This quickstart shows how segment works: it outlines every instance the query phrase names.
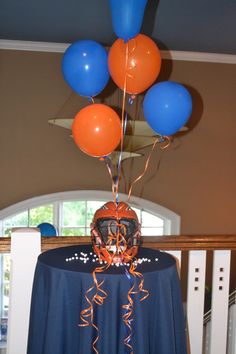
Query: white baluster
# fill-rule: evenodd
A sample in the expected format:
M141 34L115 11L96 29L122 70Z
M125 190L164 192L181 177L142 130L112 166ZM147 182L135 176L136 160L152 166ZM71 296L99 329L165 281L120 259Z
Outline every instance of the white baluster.
M211 328L211 323L210 321L208 322L207 323L205 327L205 350L204 352L203 350L204 354L209 354L210 352L210 344Z
M28 229L18 229L12 233L11 240L11 262L10 285L9 308L9 321L7 341L7 354L26 354L30 308L32 285L36 261L38 256L41 251L41 239L39 231L36 229Z
M226 250L220 251L214 251L213 266L212 298L212 306L211 327L210 350L210 354L221 354L226 353L227 333L228 304L229 288L230 262L230 258L231 252Z
M236 304L234 304L230 306L229 311L228 330L227 350L227 354L236 354Z
M205 283L206 256L206 251L189 251L188 278L187 303L187 313L188 327L190 346L191 354L198 354L202 353L203 341L203 323L204 305Z

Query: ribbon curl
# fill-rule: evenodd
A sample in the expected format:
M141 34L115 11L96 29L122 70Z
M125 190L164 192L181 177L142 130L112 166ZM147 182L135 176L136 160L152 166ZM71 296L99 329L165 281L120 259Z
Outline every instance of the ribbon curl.
M103 280L99 282L96 275L103 272L109 268L117 254L123 254L127 262L131 262L129 270L124 263L125 273L130 282L131 285L127 295L128 303L121 306L125 311L123 317L123 321L129 331L124 341L124 345L132 354L133 350L131 342L132 332L132 327L134 304L132 296L139 293L144 293L140 300L141 301L145 300L148 296L149 292L143 288L144 281L142 273L136 271L137 263L137 259L131 257L127 252L128 245L126 239L126 226L120 223L118 219L116 220L115 231L113 227L112 220L108 226L108 237L107 248L114 245L115 241L116 250L108 261L105 266L96 267L92 273L93 281L93 286L87 290L84 296L88 306L80 312L81 323L78 325L82 327L91 326L96 330L97 335L93 342L93 349L96 354L99 354L96 345L100 337L98 327L94 322L94 304L102 306L108 295L102 287L105 281ZM131 283L131 279L133 279L133 283ZM92 295L93 291L96 293Z
M161 146L161 150L163 150L169 147L170 145L170 138L167 136L163 136L160 138L161 137L157 137L153 144L150 152L147 158L143 172L133 181L131 185L128 193L127 202L129 202L134 184L138 182L145 174L148 168L151 157L154 150L157 144L161 142L161 143L165 142L165 145Z
M99 353L96 347L96 344L99 339L99 331L98 327L94 322L94 307L93 303L95 303L99 306L103 304L108 295L105 291L101 288L104 282L104 280L103 280L99 283L96 276L97 273L100 273L107 269L110 265L110 263L109 262L106 266L96 267L92 274L94 284L86 292L84 296L89 306L83 310L82 310L80 314L80 318L82 323L79 324L80 327L92 326L96 331L97 335L94 341L93 342L93 349L96 354L100 354ZM95 293L92 297L92 299L89 298L89 293L95 289Z
M130 288L127 294L128 303L121 306L125 311L123 318L124 323L128 331L128 333L124 341L125 347L133 354L133 348L131 343L132 333L132 326L134 306L134 302L132 296L139 294L143 294L139 301L143 301L149 296L149 292L144 289L144 279L142 274L136 271L137 265L137 259L130 256L127 252L128 247L126 239L126 226L120 223L118 217L118 211L117 216L115 231L112 231L112 224L108 225L108 236L107 249L108 249L115 244L116 250L110 258L105 266L96 267L92 273L93 281L93 286L88 289L84 296L88 306L80 312L81 323L78 325L82 327L91 326L95 329L97 334L95 339L93 342L93 349L96 354L99 354L96 346L99 339L100 338L98 326L94 323L94 305L102 306L108 295L103 289L104 280L99 282L96 275L103 272L109 268L117 255L123 254L126 262L130 262L130 267L129 269L123 264L125 268L125 273L130 282ZM122 161L122 157L124 146L124 138L126 133L126 129L128 117L127 112L125 115L125 107L127 83L127 78L133 79L132 70L134 67L128 67L129 44L126 43L125 65L126 69L124 80L124 85L122 103L121 132L120 154L119 155L117 167L117 172L114 179L111 160L109 156L105 156L99 159L104 160L112 182L112 191L115 203L118 204L119 200L119 187ZM159 139L156 139L154 143L151 151L147 159L143 173L135 179L130 188L128 196L128 201L131 195L133 185L142 178L146 171L153 151ZM136 43L135 39L129 42L133 45L130 50L130 54L136 49ZM136 96L132 95L129 99L129 104L132 104ZM94 103L92 96L90 100ZM96 294L92 295L93 291ZM166 148L167 146L162 147Z

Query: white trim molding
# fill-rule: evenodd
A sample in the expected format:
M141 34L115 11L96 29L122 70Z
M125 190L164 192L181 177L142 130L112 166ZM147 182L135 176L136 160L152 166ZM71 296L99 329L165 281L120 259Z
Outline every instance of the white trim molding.
M1 210L0 213L0 221L8 217L13 216L28 209L34 208L42 205L54 203L61 201L84 200L90 201L88 200L104 201L113 200L112 192L105 191L91 190L78 190L74 191L69 191L49 194L31 198L20 202ZM132 196L130 200L129 204L134 207L151 213L156 215L165 220L165 225L164 234L167 235L167 234L176 235L180 234L180 216L174 212L160 205L144 199ZM119 195L120 199L126 201L128 195L120 193Z
M161 55L162 59L176 60L183 61L205 62L215 63L230 64L236 64L236 55L228 54L213 53L201 52L197 52L177 51L161 51Z
M230 64L236 64L236 55L230 54L213 53L203 52L178 51L177 51L161 50L161 58L169 60L189 61L202 62L221 63ZM60 43L42 42L26 41L12 40L0 39L0 49L11 50L32 51L45 52L60 53L64 53L70 43Z
M0 39L0 49L13 50L27 51L46 52L59 53L63 53L67 48L70 44L71 43L60 43L48 42L30 41L10 40Z

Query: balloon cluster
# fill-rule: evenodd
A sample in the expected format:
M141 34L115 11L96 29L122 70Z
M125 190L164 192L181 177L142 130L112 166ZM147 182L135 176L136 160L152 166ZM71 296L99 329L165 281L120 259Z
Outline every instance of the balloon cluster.
M144 116L152 129L164 138L177 132L187 121L191 114L192 108L192 102L191 97L187 89L179 83L167 81L154 84L159 74L161 66L161 57L159 49L153 40L140 32L145 8L147 0L109 0L111 11L113 28L118 38L111 47L108 54L104 48L98 43L90 40L81 40L69 46L63 56L62 69L65 80L76 93L89 98L93 103L80 110L73 121L72 130L74 141L82 151L91 156L103 158L108 161L107 166L111 177L112 175L108 157L120 143L120 156L118 162L116 180L112 179L113 183L112 188L115 197L114 210L116 218L118 214L118 191L120 167L127 117L124 113L125 109L126 94L131 94L131 98L147 90L143 103ZM133 303L132 295L140 293L146 293L140 302L148 296L148 291L143 289L143 278L141 273L136 271L135 263L131 261L130 270L124 266L126 276L130 282L130 289L127 296L129 303L122 306L125 311L123 318L128 333L124 341L127 350L133 354L132 341ZM97 280L96 274L102 272L110 266L110 262L105 266L97 267L93 273L94 285L84 294L89 306L81 312L82 326L92 325L97 332L97 336L93 343L94 352L98 354L96 344L99 338L98 326L93 322L93 304L102 305L107 296L106 292L101 287L103 283ZM113 109L106 105L94 103L93 97L99 94L108 83L110 76L118 87L123 91L122 112L121 120ZM133 183L130 188L129 197L133 186L145 173L151 155L149 155L143 172ZM115 241L116 248L120 241L117 231L110 238L110 242ZM91 300L88 295L95 288L96 293ZM120 239L125 240L123 228ZM139 289L134 289L139 278ZM157 139L153 145L152 151L158 141ZM116 231L118 224L116 219L115 229ZM119 227L124 227L120 222ZM107 252L105 247L102 252ZM128 245L124 244L125 250Z
M109 0L111 11L113 28L118 38L111 47L108 54L103 46L92 40L79 40L68 47L64 54L62 64L62 70L65 81L77 94L87 97L91 100L103 90L111 77L117 86L126 93L133 95L146 91L143 105L144 115L151 128L158 134L164 136L175 134L181 127L185 125L191 114L192 108L192 102L191 97L187 89L179 83L166 81L154 84L159 74L161 66L161 58L159 49L153 40L147 36L139 33L141 26L147 0ZM73 138L80 149L89 155L97 157L106 156L116 149L123 137L122 122L115 111L111 108L103 104L93 104L82 109L75 117L72 128Z

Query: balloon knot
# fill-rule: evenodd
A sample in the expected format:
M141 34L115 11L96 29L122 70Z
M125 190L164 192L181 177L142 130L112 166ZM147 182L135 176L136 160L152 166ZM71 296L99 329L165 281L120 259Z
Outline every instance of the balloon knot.
M131 95L128 101L131 106L136 98L136 95Z
M107 157L108 156L101 156L103 157L99 157L99 161L105 161Z
M94 103L94 100L92 96L91 96L89 97L88 98L88 102L90 103Z

